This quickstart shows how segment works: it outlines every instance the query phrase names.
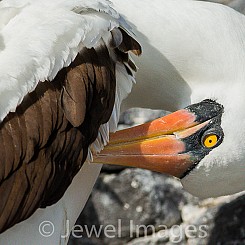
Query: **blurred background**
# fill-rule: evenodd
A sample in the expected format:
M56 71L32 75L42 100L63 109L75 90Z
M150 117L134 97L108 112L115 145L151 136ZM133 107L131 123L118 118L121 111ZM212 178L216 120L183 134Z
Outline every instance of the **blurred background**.
M245 245L245 192L231 196L199 200L183 190L180 184L176 179L146 170L110 166L108 165L103 167L101 174L96 183L92 193L86 205L77 222L78 225L70 239L69 245L163 245L182 244L195 245ZM164 111L135 108L122 114L118 128L121 129L137 125L149 121L168 113ZM228 5L245 15L245 0L210 0L210 2L215 2Z

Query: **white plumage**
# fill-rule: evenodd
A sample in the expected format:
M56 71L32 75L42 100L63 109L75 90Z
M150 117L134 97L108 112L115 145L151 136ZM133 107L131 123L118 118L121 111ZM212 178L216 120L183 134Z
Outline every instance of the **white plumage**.
M6 15L7 20L1 31L1 44L4 48L0 53L0 118L2 121L9 111L14 111L17 106L26 94L34 89L39 81L52 80L61 68L66 67L74 60L77 54L84 47L94 47L100 44L101 37L107 35L104 34L118 25L118 14L110 8L109 2L95 1L90 5L85 1L51 1L41 1L20 1L16 11L15 2L2 1L0 7L5 14L8 8L13 7Z
M115 7L127 20L143 47L143 56L135 61L140 68L137 77L138 82L123 108L137 106L175 110L207 98L214 98L225 107L225 113L222 120L222 124L225 134L224 142L202 161L183 181L184 186L193 193L205 197L232 193L238 191L244 190L245 186L244 169L245 151L243 141L245 134L243 127L245 118L243 93L244 89L245 65L245 17L238 13L224 6L208 3L183 0L155 0L150 2L145 0L114 0ZM108 1L99 0L89 1L82 0L28 1L2 0L0 4L0 116L2 120L9 111L13 111L22 100L24 95L33 90L39 81L51 80L63 66L68 66L82 46L91 47L98 45L102 37L107 41L107 32L124 20L110 6ZM61 234L66 234L66 219L70 222L71 229L90 194L93 185L99 173L101 166L86 162L71 184L63 198L56 204L43 210L39 210L27 220L15 226L0 236L0 244L34 244L67 244L67 239L61 238ZM109 124L102 126L98 137L104 138L103 142L107 142L109 128L114 130L119 114L119 109L121 101L131 89L133 79L126 77L118 65L118 79L126 82L126 86L117 88L116 104ZM51 221L55 228L54 234L48 238L42 237L39 232L38 225L45 220ZM97 151L101 149L102 145L95 142L93 150ZM9 83L5 83L7 76ZM233 130L229 130L232 123Z

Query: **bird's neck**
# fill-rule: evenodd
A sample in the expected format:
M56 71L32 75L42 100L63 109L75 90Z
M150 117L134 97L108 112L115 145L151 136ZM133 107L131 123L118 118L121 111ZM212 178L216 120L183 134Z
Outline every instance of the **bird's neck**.
M198 102L206 98L213 98L221 96L224 91L223 87L232 87L239 83L244 81L245 75L244 62L245 64L245 44L240 41L245 39L245 17L231 9L224 6L210 3L196 1L154 0L150 6L144 1L140 0L131 1L127 0L122 1L118 0L113 0L116 9L129 21L137 38L142 45L143 53L141 57L135 58L136 64L139 68L136 78L137 83L129 97L124 103L124 108L137 107L143 107L168 110L173 111L186 106L194 102ZM137 6L140 6L140 14L136 14Z

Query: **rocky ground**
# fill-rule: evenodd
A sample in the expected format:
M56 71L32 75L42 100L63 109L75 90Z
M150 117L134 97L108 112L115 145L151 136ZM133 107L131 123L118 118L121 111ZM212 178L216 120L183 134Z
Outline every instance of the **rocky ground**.
M76 230L70 240L69 245L100 245L104 244L109 245L169 245L173 244L206 245L240 245L245 244L245 192L236 195L211 199L199 200L183 190L180 184L176 179L146 170L108 166L104 166L101 174L86 206L78 220ZM119 129L143 123L165 114L163 111L156 111L141 109L132 109L122 115L120 122ZM245 14L245 0L212 0L215 2L226 4Z

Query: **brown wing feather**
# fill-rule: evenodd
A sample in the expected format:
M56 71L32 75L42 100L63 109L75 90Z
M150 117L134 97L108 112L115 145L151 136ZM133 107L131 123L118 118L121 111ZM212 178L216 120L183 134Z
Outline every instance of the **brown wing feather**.
M105 45L98 49L83 49L69 67L61 70L53 81L40 83L34 91L26 96L24 100L14 113L10 113L0 125L0 140L1 144L0 151L1 160L0 171L0 233L17 223L29 217L38 207L45 207L56 202L61 198L74 177L81 167L87 156L89 145L96 139L100 125L108 121L112 112L115 96L116 79L115 66L116 61L112 59ZM121 46L121 51L117 47L113 47L119 61L124 59L119 54L128 56L125 52L138 47L129 35L119 33L126 39L119 43L121 37L117 35L119 31L115 31L112 36L114 46ZM129 67L134 67L129 62Z

